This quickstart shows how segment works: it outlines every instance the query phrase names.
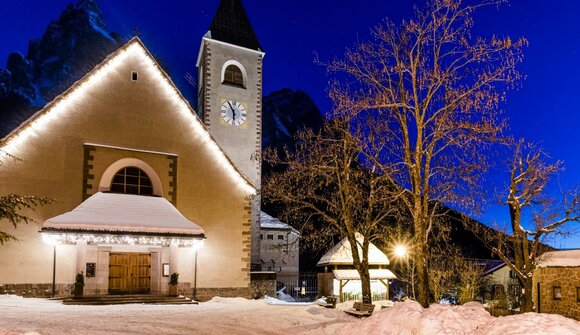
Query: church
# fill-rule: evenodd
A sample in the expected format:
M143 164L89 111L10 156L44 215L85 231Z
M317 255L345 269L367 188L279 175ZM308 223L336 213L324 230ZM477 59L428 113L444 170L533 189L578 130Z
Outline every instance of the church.
M23 213L35 221L13 228L3 224L3 229L18 238L0 253L0 284L7 294L40 295L54 285L58 296L68 295L78 273L84 273L84 294L145 293L167 293L172 273L179 273L179 292L190 296L193 289L201 301L216 295L251 297L250 270L260 267L260 199L257 191L260 187L262 72L264 54L240 0L222 0L208 32L202 37L197 61L198 75L198 106L191 106L137 36L114 52L77 82L1 140L0 149L12 156L4 159L0 168L0 194L36 195L51 198L53 203Z

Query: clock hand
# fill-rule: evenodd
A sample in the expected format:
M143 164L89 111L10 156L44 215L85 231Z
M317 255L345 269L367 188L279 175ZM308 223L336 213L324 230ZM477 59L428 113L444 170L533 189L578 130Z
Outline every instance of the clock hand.
M235 121L236 115L236 113L233 107L229 101L228 102L228 106L229 104L231 111L232 109L232 116L234 121Z

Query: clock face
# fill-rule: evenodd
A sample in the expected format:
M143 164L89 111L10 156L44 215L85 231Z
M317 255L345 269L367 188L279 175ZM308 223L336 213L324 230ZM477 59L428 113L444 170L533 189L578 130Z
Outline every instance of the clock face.
M229 124L235 126L239 126L245 123L247 115L247 111L242 103L232 100L226 100L222 105L220 109L220 113L224 121Z

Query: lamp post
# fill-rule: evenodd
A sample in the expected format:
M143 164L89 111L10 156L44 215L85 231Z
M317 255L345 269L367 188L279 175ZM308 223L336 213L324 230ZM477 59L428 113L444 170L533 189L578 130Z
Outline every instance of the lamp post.
M394 248L394 253L396 257L402 260L404 259L406 263L407 269L407 273L411 272L408 280L407 281L407 289L406 291L408 297L409 295L409 282L411 282L411 287L412 291L413 299L415 298L414 275L414 266L411 266L409 260L409 253L410 255L409 247L405 244L397 244Z
M195 241L192 247L194 252L194 268L193 287L192 298L196 300L197 282L198 264L197 266L198 260L198 250L202 247L203 243L203 240L198 240L196 241Z
M51 297L53 298L55 297L56 285L56 247L58 243L57 240L56 240L47 234L42 234L42 236L43 242L53 247L53 255L52 278Z
M55 288L56 270L56 244L53 244L53 262L52 281L52 287L51 298L54 298L55 296Z

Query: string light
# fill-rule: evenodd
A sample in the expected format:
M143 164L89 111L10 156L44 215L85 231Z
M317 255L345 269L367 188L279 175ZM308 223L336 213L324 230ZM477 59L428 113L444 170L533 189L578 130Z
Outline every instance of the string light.
M166 237L156 236L128 235L94 234L60 233L52 233L42 232L42 236L44 243L51 245L74 245L80 242L86 242L87 244L116 245L120 244L125 245L169 246L174 245L180 247L188 247L198 250L203 244L203 239L199 238Z
M111 73L130 56L137 57L147 65L147 70L159 79L151 81L161 86L183 118L193 129L194 134L200 136L202 141L210 148L219 164L228 171L230 176L243 191L248 194L255 194L256 190L249 180L237 169L218 145L196 115L194 111L168 77L159 67L139 39L135 37L124 47L110 57L81 80L66 91L23 124L8 135L0 144L2 150L18 157L21 157L17 149L26 147L25 143L27 139L36 137L51 123L61 121L65 113L72 113L79 110L73 108L75 102L85 98L95 85L102 84Z

